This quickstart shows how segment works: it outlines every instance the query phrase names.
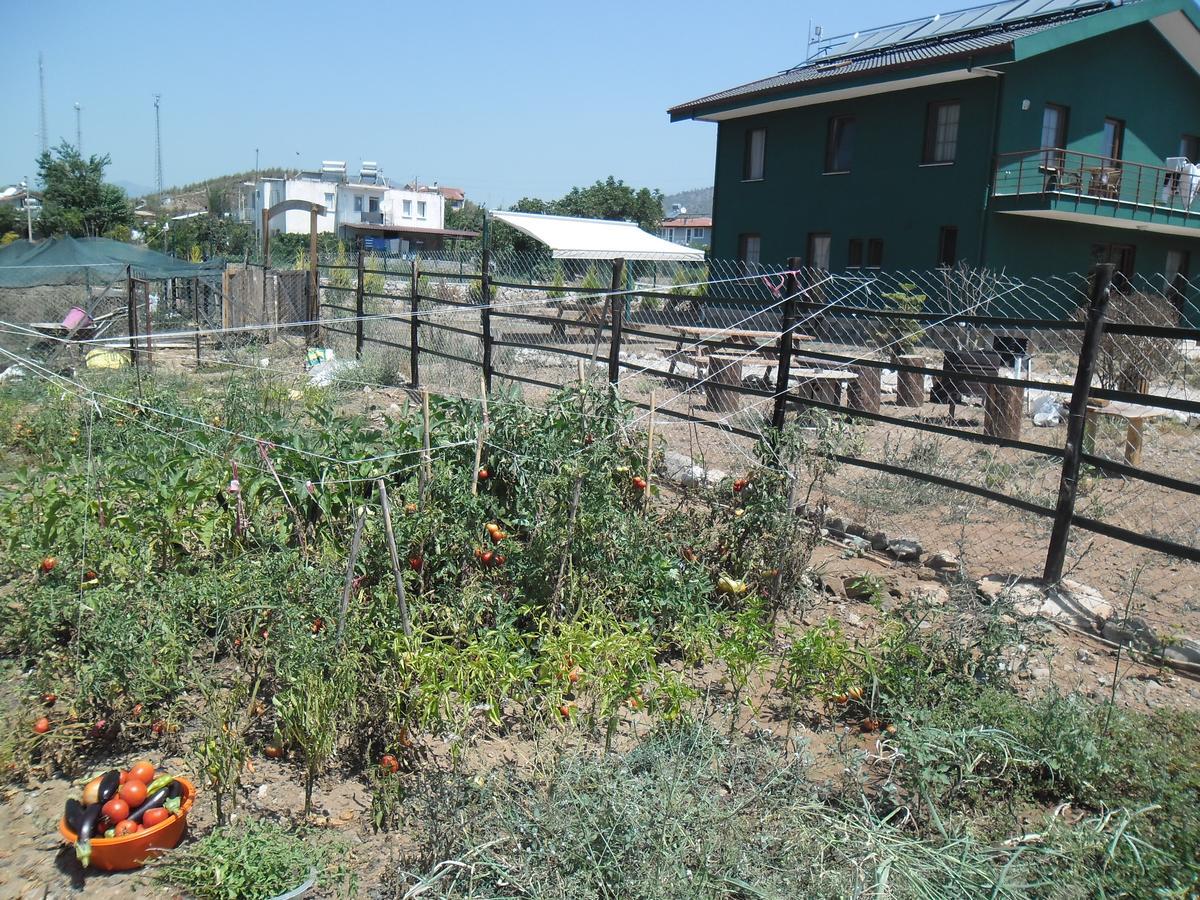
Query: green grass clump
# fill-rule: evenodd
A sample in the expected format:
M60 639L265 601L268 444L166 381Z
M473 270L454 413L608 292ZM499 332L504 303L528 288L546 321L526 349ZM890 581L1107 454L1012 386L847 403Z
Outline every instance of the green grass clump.
M294 889L314 875L318 884L328 879L327 867L334 848L307 840L303 833L294 832L272 823L250 820L238 825L217 828L201 839L169 855L156 868L156 878L182 889L199 900L254 900L274 897Z

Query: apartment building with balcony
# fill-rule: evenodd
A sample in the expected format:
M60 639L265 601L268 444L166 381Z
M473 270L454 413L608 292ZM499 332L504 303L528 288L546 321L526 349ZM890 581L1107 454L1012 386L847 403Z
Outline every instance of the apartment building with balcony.
M446 198L435 188L391 185L375 162L363 162L357 174L349 174L343 161L324 161L319 171L303 172L284 178L263 178L246 186L248 215L261 233L263 212L284 201L300 201L316 204L324 210L317 216L317 230L323 233L332 232L352 244L360 239L370 248L404 253L442 249L446 241L475 236L471 233L444 229ZM309 233L311 213L305 209L291 209L275 213L267 223L271 233Z
M764 264L798 256L811 265L834 270L866 268L928 268L962 263L1026 275L1078 272L1098 261L1112 261L1125 276L1200 275L1200 12L1192 0L1011 0L817 41L809 60L774 76L702 97L668 110L673 121L690 119L717 122L712 255Z

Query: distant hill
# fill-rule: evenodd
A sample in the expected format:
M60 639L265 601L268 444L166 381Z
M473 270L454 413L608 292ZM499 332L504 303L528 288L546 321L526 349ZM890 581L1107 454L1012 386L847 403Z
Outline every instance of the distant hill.
M162 198L171 198L170 210L163 210L172 214L190 211L205 210L209 208L210 193L215 192L226 210L237 208L239 185L247 181L253 181L255 177L278 177L284 174L283 168L263 168L256 172L252 170L217 176L193 183L165 188L160 196L152 191L143 194L148 206L160 209Z
M111 182L123 190L130 198L140 198L154 192L154 188L130 181L117 179Z
M664 214L669 216L673 205L678 204L685 208L690 215L712 215L713 187L704 187L668 195L664 198L663 205Z

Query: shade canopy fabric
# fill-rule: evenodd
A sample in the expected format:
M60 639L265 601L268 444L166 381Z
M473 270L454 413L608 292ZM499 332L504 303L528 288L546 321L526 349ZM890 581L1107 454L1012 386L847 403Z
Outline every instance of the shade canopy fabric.
M201 277L220 272L225 264L219 260L198 264L190 263L141 246L103 238L56 237L31 243L25 240L15 241L0 249L0 288L21 288L47 285L97 283L121 277L129 266L136 277L152 280L179 277Z
M496 211L489 215L548 246L556 259L609 260L620 258L628 260L684 261L703 261L704 251L676 244L643 231L636 223L531 213Z

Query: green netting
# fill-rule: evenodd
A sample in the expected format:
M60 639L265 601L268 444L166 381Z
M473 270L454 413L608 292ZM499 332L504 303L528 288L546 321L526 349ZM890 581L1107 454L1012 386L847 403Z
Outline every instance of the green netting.
M151 280L178 277L200 277L219 273L224 264L220 260L194 264L174 258L150 249L105 238L82 238L60 237L33 242L18 240L0 249L0 288L13 288L109 281L122 275L127 267L132 267L135 277Z

